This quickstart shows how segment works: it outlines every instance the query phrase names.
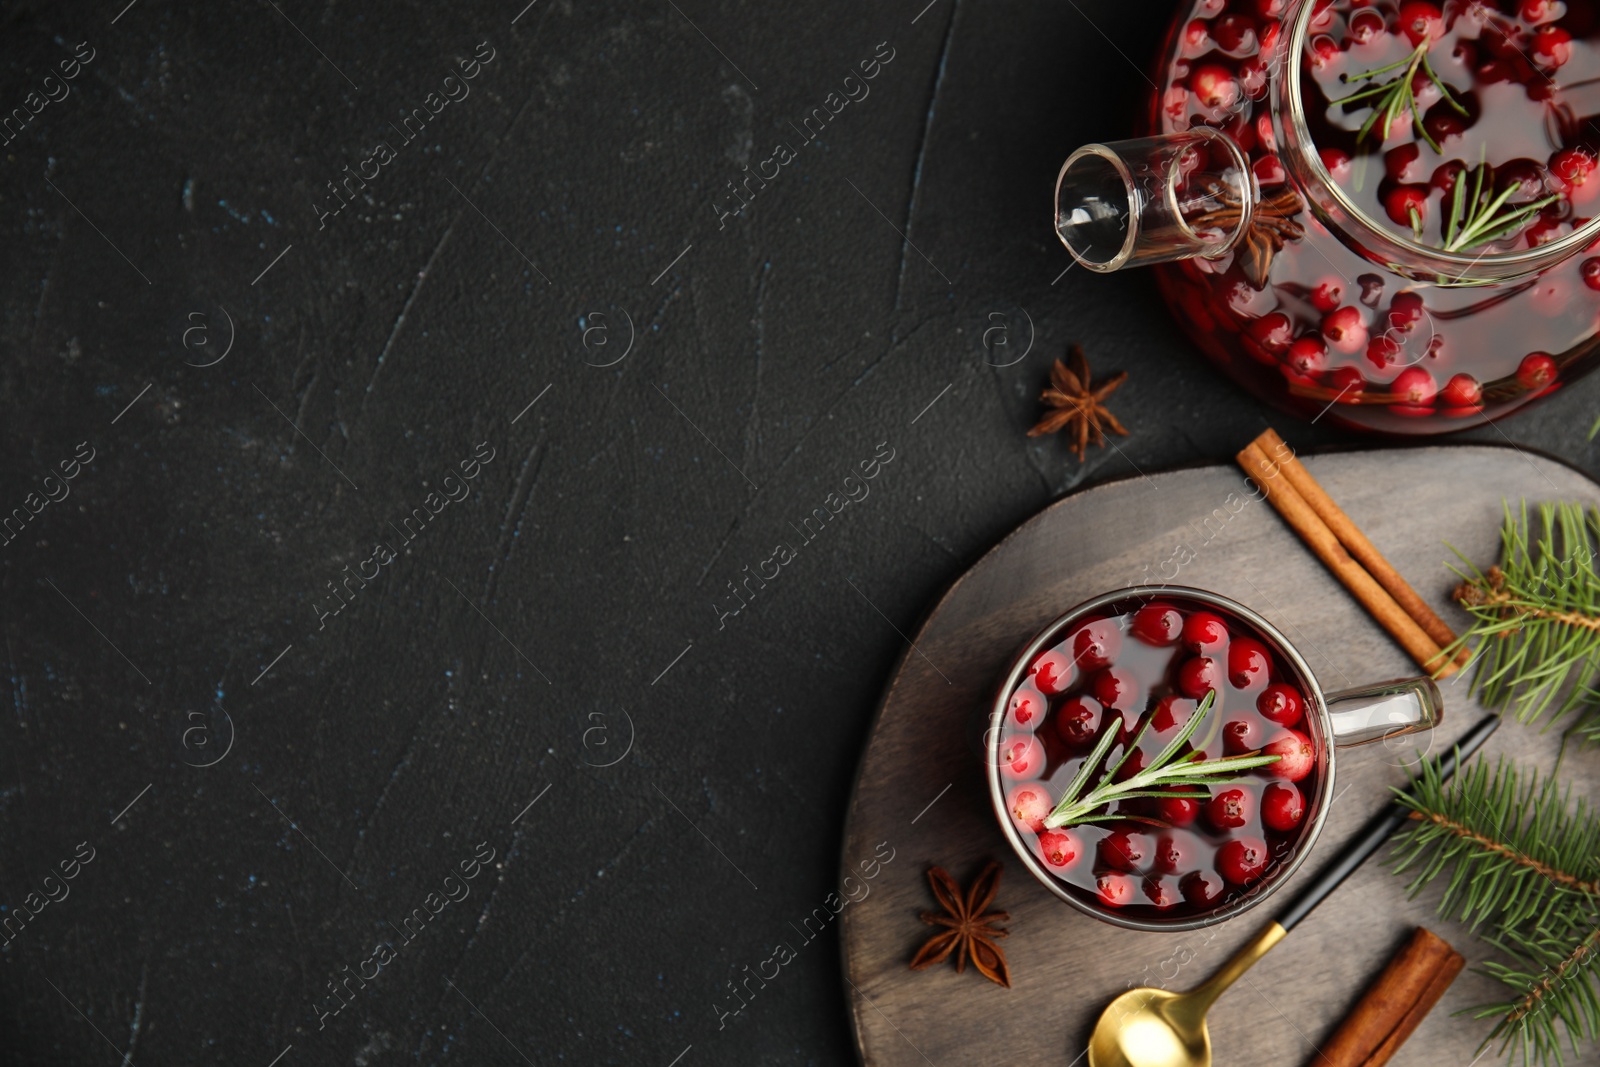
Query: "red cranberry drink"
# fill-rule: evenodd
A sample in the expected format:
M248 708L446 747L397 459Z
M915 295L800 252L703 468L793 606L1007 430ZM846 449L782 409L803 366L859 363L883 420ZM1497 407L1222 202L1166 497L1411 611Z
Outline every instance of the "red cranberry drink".
M1185 227L1218 232L1215 250L1158 251L1148 222L1131 263L1156 262L1159 283L1198 345L1231 376L1278 405L1308 416L1323 412L1349 426L1395 433L1434 433L1480 424L1548 394L1600 362L1600 206L1600 0L1189 0L1181 9L1160 62L1150 128L1162 144L1193 133L1220 133L1181 156ZM1085 244L1089 231L1077 232L1058 211L1058 233ZM1103 228L1093 233L1103 247L1114 243Z
M1009 838L1031 868L1059 896L1100 917L1142 928L1202 925L1247 907L1292 873L1321 824L1333 769L1331 739L1337 731L1358 740L1430 726L1438 718L1437 692L1425 678L1335 699L1338 725L1301 658L1270 625L1241 606L1198 590L1149 587L1100 597L1046 629L1015 666L993 715L990 785ZM1395 708L1409 709L1412 721L1396 722Z

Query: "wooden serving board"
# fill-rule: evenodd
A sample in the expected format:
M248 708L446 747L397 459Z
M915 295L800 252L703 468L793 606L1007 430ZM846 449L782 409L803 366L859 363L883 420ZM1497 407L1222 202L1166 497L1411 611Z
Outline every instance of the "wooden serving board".
M1078 1064L1102 1006L1133 984L1185 989L1199 982L1291 899L1293 885L1251 913L1196 933L1141 933L1119 929L1082 915L1035 883L1005 843L989 804L980 746L993 689L1012 657L1039 628L1082 599L1113 588L1157 579L1208 588L1256 608L1295 641L1326 690L1417 673L1415 667L1263 502L1248 502L1242 474L1232 466L1211 466L1131 478L1066 497L1021 526L962 576L934 606L890 680L864 753L846 823L841 892L843 963L860 1056L867 1067ZM1312 473L1451 626L1462 627L1466 616L1450 601L1449 542L1482 566L1497 559L1503 500L1600 502L1600 486L1558 461L1510 447L1463 445L1323 454L1306 460ZM1416 924L1427 925L1477 964L1491 953L1463 928L1434 918L1437 886L1413 901L1379 854L1214 1006L1210 1027L1217 1067L1315 1065L1318 1047ZM917 916L935 906L924 879L928 866L943 865L965 886L987 856L1006 864L996 906L1009 911L1010 991L949 965L912 973L906 963L931 931ZM1325 864L1387 799L1387 787L1404 783L1419 751L1452 743L1485 713L1460 683L1444 685L1447 718L1434 739L1342 752L1330 820L1299 878ZM1459 1009L1499 999L1500 986L1465 972L1392 1063L1404 1067L1467 1066L1491 1022L1451 1017ZM1504 753L1548 769L1559 735L1511 721L1504 725L1479 759ZM1563 772L1578 796L1600 793L1600 753L1569 750Z

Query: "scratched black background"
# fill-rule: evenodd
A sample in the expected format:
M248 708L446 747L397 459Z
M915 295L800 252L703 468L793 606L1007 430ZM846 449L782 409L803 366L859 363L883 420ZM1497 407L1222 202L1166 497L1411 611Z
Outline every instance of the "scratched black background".
M0 106L9 114L83 41L96 56L2 151L0 513L21 505L85 441L96 458L2 550L6 695L0 733L0 918L65 887L0 949L0 1054L17 1064L357 1063L838 1064L852 1059L834 932L813 944L723 1029L714 1005L835 887L840 828L858 753L883 680L929 599L1009 528L1053 498L1088 482L1232 453L1269 415L1189 353L1145 277L1071 274L1047 223L1054 169L1075 144L1130 132L1164 16L1129 3L901 0L795 6L692 0L420 3L101 1L0 4ZM1057 440L1026 441L1049 358L1080 340L1099 370L1132 373L1114 406L1134 434L1080 466ZM718 228L727 182L756 164L883 42L895 57L745 211ZM484 41L496 56L337 216L325 183L357 163ZM727 591L885 442L896 458L737 616ZM495 458L336 616L327 584L356 567L484 441ZM1600 402L1595 378L1505 425L1505 435L1593 468L1585 431ZM394 930L483 841L496 859L410 943ZM317 1002L385 941L405 946L320 1030ZM71 882L46 881L83 841L96 853ZM1340 440L1278 417L1298 445Z

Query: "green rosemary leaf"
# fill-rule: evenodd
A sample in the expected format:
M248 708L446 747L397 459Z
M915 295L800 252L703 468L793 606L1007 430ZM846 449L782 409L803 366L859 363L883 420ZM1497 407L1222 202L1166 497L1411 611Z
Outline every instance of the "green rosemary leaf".
M1092 788L1083 791L1095 769L1104 760L1120 731L1108 724L1095 747L1043 824L1052 829L1111 818L1108 810L1112 804L1128 798L1173 796L1164 787L1206 787L1231 780L1244 771L1279 761L1279 755L1247 755L1205 760L1199 750L1182 757L1179 753L1214 707L1215 696L1213 691L1206 696L1178 734L1146 768L1118 783L1113 776L1123 767L1150 728L1151 713L1147 712L1138 730L1115 763L1102 772ZM1178 793L1197 797L1202 794Z

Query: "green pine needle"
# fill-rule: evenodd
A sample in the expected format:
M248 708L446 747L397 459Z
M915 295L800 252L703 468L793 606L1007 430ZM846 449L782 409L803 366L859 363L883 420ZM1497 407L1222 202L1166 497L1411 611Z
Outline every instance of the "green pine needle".
M1493 768L1478 762L1445 785L1432 764L1424 763L1420 779L1398 799L1415 813L1396 843L1396 871L1412 871L1411 893L1440 878L1445 886L1439 914L1468 923L1507 958L1486 963L1480 971L1508 987L1509 999L1467 1010L1476 1018L1498 1020L1480 1048L1498 1043L1501 1055L1528 1067L1561 1067L1569 1051L1582 1062L1593 1062L1593 1050L1583 1046L1600 1039L1600 818L1584 802L1571 803L1569 790L1503 760Z
M1575 503L1541 504L1536 531L1531 524L1525 502L1519 519L1506 506L1500 563L1483 573L1457 552L1464 566L1453 570L1463 579L1454 596L1473 617L1472 626L1448 651L1469 643L1476 645L1474 689L1488 706L1510 706L1521 721L1532 722L1553 713L1552 722L1581 709L1584 716L1584 737L1600 737L1595 711L1600 699L1600 579L1595 560L1600 553L1600 509Z
M1413 872L1409 890L1414 895L1446 873L1440 911L1476 929L1487 922L1492 932L1552 921L1552 916L1600 902L1600 821L1581 801L1574 807L1569 804L1569 790L1558 789L1553 778L1542 782L1503 760L1492 768L1482 761L1469 765L1452 783L1440 783L1437 767L1425 761L1420 779L1398 799L1415 813L1396 846L1396 872Z

